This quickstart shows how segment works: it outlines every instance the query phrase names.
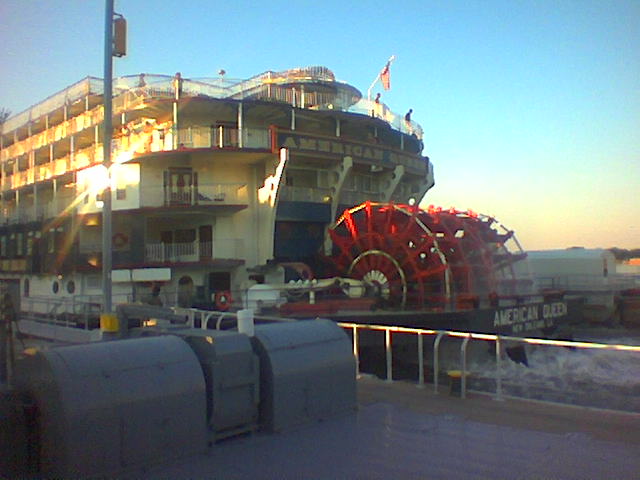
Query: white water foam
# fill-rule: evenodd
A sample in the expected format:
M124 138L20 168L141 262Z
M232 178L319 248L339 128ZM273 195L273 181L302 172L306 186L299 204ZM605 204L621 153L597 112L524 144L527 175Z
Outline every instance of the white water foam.
M504 392L512 395L548 400L565 402L588 406L636 411L640 413L640 353L594 349L541 346L526 346L528 366L505 359L502 363L501 374ZM474 359L470 364L471 378L470 387L482 390L490 390L495 387L495 380L497 376L495 360L486 357L482 359ZM607 339L607 343L638 344L637 339L620 338L618 339Z

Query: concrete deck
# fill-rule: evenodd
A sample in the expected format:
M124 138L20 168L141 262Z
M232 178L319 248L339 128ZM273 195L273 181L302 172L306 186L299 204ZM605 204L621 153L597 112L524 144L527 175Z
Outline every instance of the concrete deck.
M388 383L364 376L358 382L360 408L356 414L276 435L258 434L228 440L213 446L208 453L134 474L128 478L291 479L427 479L635 479L640 478L640 415L518 400L495 401L489 396L470 394L466 400L449 396L448 392L435 394L430 384L424 390L405 382Z

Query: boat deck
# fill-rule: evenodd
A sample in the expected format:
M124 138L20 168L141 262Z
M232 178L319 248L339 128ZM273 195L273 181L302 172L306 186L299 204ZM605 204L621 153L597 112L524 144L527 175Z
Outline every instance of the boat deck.
M389 383L365 376L358 381L359 411L355 414L275 435L257 434L228 440L213 446L208 453L132 474L130 478L289 479L389 479L581 479L637 479L640 474L640 415L513 399L497 401L488 396L470 393L466 399L450 396L448 391L436 395L430 387L419 389L413 384L398 382Z

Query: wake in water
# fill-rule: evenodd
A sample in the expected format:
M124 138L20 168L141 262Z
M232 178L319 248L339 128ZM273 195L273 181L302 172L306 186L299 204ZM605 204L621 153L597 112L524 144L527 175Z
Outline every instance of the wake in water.
M632 352L541 346L527 346L528 366L505 359L502 362L501 375L504 394L522 397L610 409L640 412L640 353ZM484 391L495 391L497 374L495 360L485 356L485 359L473 359L469 366L471 373L469 388ZM606 343L638 344L637 339L609 339Z

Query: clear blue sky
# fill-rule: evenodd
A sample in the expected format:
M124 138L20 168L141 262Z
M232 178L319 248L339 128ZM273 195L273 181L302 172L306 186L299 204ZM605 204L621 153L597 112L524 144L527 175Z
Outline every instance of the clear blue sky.
M398 57L391 70L392 90L383 93L383 100L398 113L414 108L413 118L425 128L425 151L435 165L436 184L422 203L472 209L495 216L515 232L525 249L558 248L574 246L640 248L640 0L384 1L282 1L256 2L116 0L116 8L129 22L129 56L115 61L115 75L182 72L185 77L213 76L223 67L229 78L246 78L262 72L311 65L326 65L339 77L365 92L390 55ZM0 5L0 105L16 113L88 75L102 77L103 55L104 0L1 0Z

